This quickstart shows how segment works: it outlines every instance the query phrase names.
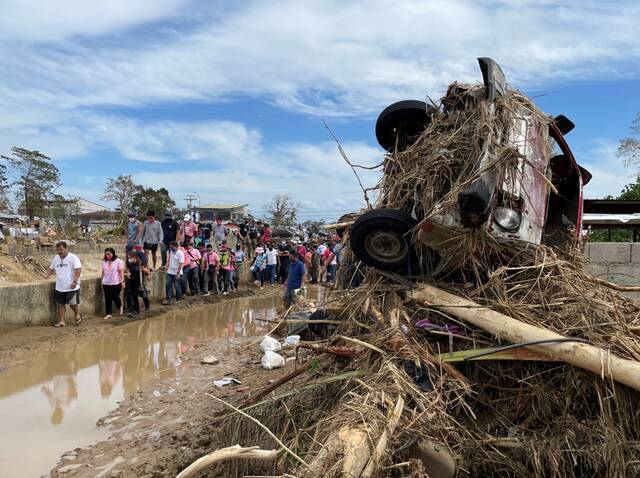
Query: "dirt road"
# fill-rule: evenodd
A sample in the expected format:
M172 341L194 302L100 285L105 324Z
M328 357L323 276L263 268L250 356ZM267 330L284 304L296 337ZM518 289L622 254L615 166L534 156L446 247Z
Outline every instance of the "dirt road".
M217 437L209 419L218 406L205 392L233 401L279 377L294 365L290 361L283 370L267 371L260 368L260 354L257 345L247 348L247 344L272 327L279 304L279 289L240 292L238 296L195 298L188 307L173 309L145 320L119 319L106 323L99 319L87 320L78 328L28 327L0 335L0 412L6 419L0 438L0 477L41 476L53 467L52 476L109 477L175 476L175 472L215 446ZM213 380L231 375L244 383L216 389ZM200 365L201 357L212 354L220 359L218 365ZM31 459L23 460L27 449Z

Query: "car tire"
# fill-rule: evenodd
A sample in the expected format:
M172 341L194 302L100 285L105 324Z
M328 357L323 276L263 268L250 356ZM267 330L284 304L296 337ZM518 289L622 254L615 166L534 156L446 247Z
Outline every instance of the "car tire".
M376 122L375 131L378 142L382 148L389 152L395 151L397 142L397 151L403 151L413 144L424 131L429 122L434 112L434 108L428 105L424 101L412 100L403 100L395 103L385 108L379 116Z
M358 213L349 213L342 215L337 221L337 223L341 223L350 221L354 220L358 217ZM341 227L336 229L336 234L341 238L343 237L348 228L346 227Z
M382 208L370 211L360 216L351 227L350 245L353 252L364 264L383 270L392 271L407 270L414 261L415 257L411 243L410 232L417 224L416 220L404 211L395 209Z

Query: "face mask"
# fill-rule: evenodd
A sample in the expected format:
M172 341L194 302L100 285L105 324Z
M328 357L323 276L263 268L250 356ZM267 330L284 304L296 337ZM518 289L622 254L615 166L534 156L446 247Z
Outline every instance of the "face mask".
M129 222L131 223L135 222L136 219L134 218L129 218Z

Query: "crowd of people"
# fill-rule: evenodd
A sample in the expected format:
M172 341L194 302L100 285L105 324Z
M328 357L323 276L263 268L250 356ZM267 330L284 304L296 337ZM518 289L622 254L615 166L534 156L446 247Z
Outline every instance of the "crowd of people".
M152 270L163 270L166 275L165 297L161 304L171 305L187 296L219 294L226 295L238 291L243 277L250 277L256 287L283 285L285 303L289 303L305 283L334 283L341 246L337 238L329 239L317 235L286 239L274 238L269 224L246 217L237 227L230 228L218 217L213 224L197 224L188 213L179 223L169 211L158 221L154 211L147 211L146 221L140 221L135 213L130 213L127 228L127 240L123 259L119 258L114 248L108 247L104 252L101 275L105 307L105 319L111 319L114 313L139 315L141 300L146 311L150 308L150 289L148 285ZM55 299L58 309L56 326L65 326L64 318L67 305L71 307L77 325L83 320L79 311L81 262L79 258L69 251L65 241L56 244L57 251L47 275L56 275Z

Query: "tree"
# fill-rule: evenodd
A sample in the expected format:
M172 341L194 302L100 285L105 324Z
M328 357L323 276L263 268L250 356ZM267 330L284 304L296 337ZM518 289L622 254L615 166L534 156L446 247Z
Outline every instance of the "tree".
M134 184L132 175L121 175L116 178L108 178L106 187L102 197L103 200L107 200L115 202L120 210L123 216L127 216L130 210L132 210L132 202L138 187Z
M616 228L613 227L608 230L604 229L594 229L590 234L590 240L594 242L604 242L608 241L617 242L629 242L633 241L633 230ZM618 197L607 196L603 199L632 200L640 200L640 175L638 175L634 183L630 183L625 186Z
M59 171L55 165L51 163L51 159L38 151L17 147L12 147L10 156L0 156L11 166L15 179L13 183L17 188L16 196L21 207L29 219L33 219L36 213L40 211L48 197L61 185Z
M617 154L624 159L626 164L631 165L640 165L640 113L638 113L631 125L631 136L621 139Z
M155 211L156 215L159 217L165 212L174 208L175 206L175 201L171 198L167 188L161 188L157 190L151 188L146 188L142 186L136 186L136 191L133 197L131 206L138 214L143 215L148 211L151 210Z
M312 233L319 233L323 231L323 227L325 223L325 220L307 220L302 223L302 226Z
M264 208L270 215L269 223L273 228L292 227L296 225L297 219L297 211L299 207L298 203L294 203L289 195L277 193L273 195L272 202Z
M9 185L8 178L5 165L0 164L0 211L4 211L9 210L10 206L9 195Z

